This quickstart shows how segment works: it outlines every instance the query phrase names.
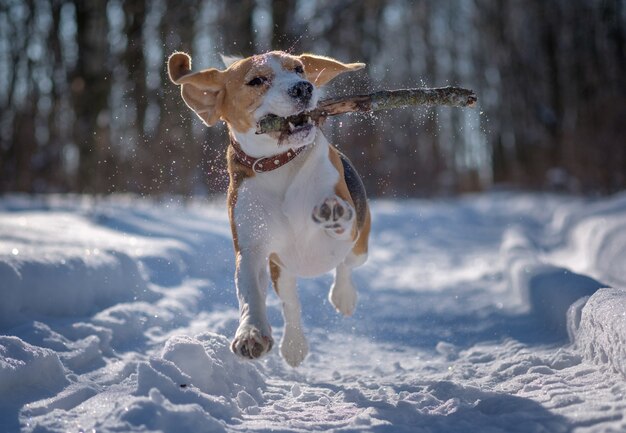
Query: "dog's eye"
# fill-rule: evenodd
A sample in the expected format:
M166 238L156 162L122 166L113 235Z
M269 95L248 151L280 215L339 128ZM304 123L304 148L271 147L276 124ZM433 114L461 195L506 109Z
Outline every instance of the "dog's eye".
M304 72L304 70L302 66L301 65L297 65L294 69L294 73L295 72L298 74L303 74Z
M267 78L262 76L259 76L254 78L247 83L247 85L252 86L258 86L262 85L267 82Z

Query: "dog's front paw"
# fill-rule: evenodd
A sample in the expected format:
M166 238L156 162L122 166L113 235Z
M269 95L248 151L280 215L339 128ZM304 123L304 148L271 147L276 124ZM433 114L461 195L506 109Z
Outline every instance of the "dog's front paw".
M324 200L320 205L315 207L312 214L312 219L323 227L330 234L339 237L349 233L352 227L354 221L355 213L351 206L339 197L335 196Z
M257 359L270 351L273 346L273 340L270 333L268 331L267 335L254 326L250 325L240 325L231 344L231 350L237 355L243 358L250 359Z
M296 367L302 363L308 352L308 345L301 329L293 329L287 328L280 344L280 351L283 358L291 367Z

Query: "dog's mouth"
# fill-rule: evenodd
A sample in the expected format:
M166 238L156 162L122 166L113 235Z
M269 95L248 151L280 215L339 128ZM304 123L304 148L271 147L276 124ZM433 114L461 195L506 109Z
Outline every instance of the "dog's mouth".
M308 113L303 111L297 114L285 117L281 117L273 114L269 114L265 116L257 127L257 133L267 133L278 138L279 144L283 144L287 142L302 139L308 136L311 130L317 125ZM270 125L270 131L260 131L261 123L265 125Z
M307 114L303 112L296 115L290 116L286 118L287 121L288 131L290 135L298 133L303 131L307 131L313 128L315 124L311 117Z

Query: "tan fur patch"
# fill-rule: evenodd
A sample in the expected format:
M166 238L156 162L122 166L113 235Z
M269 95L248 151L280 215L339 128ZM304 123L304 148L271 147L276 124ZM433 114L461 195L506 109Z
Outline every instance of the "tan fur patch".
M238 162L233 150L232 146L228 146L227 155L227 166L230 178L227 196L227 200L228 212L234 247L236 254L240 251L238 239L234 212L237 201L238 193L238 189L242 181L247 178L255 176L254 171Z
M292 56L282 56L280 60L282 68L285 70L292 71L298 66L304 68L304 66L302 62L298 59Z
M352 251L356 256L360 256L367 253L368 251L369 236L371 228L371 216L369 206L367 206L367 212L365 220L362 227L360 227L358 237Z
M279 264L280 260L276 254L272 253L270 256L269 264L270 268L270 274L274 289L277 294L279 294L279 290L278 281L280 277L281 268Z
M329 148L329 158L334 167L336 168L339 173L339 180L335 186L335 194L352 206L355 213L356 211L355 205L345 180L344 169L340 156L337 150L331 145ZM359 228L356 223L353 226L351 235L353 240L357 238Z
M226 122L234 129L239 132L245 132L254 126L253 111L262 103L262 97L267 90L267 86L250 86L246 84L255 74L256 69L260 75L269 73L262 68L256 67L251 57L244 60L236 62L227 69L225 73L226 78L224 84L224 89L225 95L222 109L221 118Z

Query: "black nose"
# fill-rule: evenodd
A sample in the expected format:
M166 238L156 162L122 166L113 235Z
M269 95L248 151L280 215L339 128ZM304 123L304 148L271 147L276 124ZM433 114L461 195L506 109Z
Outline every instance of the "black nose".
M304 102L307 102L311 99L313 91L313 86L310 82L306 81L300 81L295 84L288 90L288 94L292 97L300 100Z

